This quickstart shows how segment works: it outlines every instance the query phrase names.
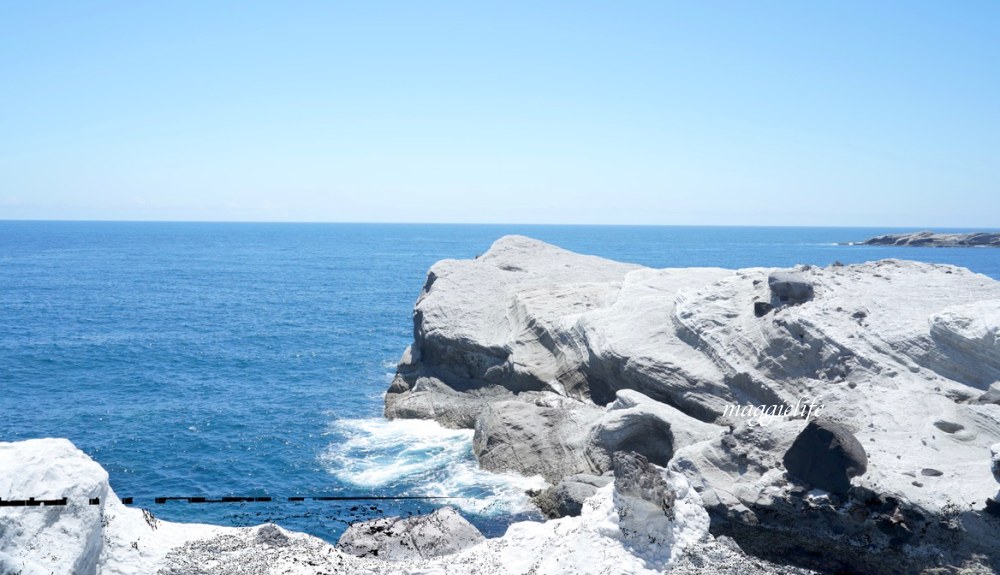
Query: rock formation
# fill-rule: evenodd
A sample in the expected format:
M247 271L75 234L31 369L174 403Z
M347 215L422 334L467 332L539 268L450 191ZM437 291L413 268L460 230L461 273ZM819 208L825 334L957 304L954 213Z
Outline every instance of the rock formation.
M109 488L107 472L66 439L36 439L14 443L0 443L0 499L8 501L30 498L53 500L66 498L66 504L40 507L0 507L0 573L31 575L61 573L87 575L99 573L155 573L169 550L193 539L211 537L223 532L224 528L205 525L182 525L158 521L138 510L126 507ZM98 501L96 505L89 504L91 499Z
M1000 247L1000 233L990 232L951 234L936 233L928 231L900 234L891 234L875 237L862 242L865 245L884 245L930 247Z
M691 573L859 572L864 573L984 573L1000 571L1000 507L996 477L1000 455L1000 405L994 398L1000 375L1000 282L958 267L892 260L824 268L801 266L791 269L649 269L576 254L516 235L500 239L479 259L442 261L432 267L414 310L414 338L385 397L386 417L434 419L444 426L474 429L474 453L487 469L544 475L552 486L537 497L554 520L514 523L504 535L440 557L418 556L394 562L344 553L318 539L269 526L241 529L148 522L141 511L123 507L107 486L107 473L66 442L0 444L0 499L30 490L43 497L101 497L102 505L61 510L0 508L0 572L161 573L393 573L404 571L459 573ZM391 556L424 520L391 523L400 537L370 538L364 548Z
M477 457L489 469L543 474L554 486L538 498L550 513L575 510L572 492L590 490L572 477L597 477L611 468L616 451L639 451L646 459L682 472L701 495L715 534L731 536L747 551L823 569L874 572L920 571L947 564L999 566L990 550L1000 531L983 506L997 491L990 469L989 446L1000 441L1000 408L987 390L1000 378L1000 282L953 266L893 260L823 268L802 265L792 269L648 269L575 254L524 237L504 237L475 261L445 260L433 266L414 310L414 338L386 398L386 416L432 418L444 425L476 428ZM822 409L823 421L806 427L804 404ZM825 449L823 457L810 462L800 456L803 444ZM756 407L774 416L752 418L732 407Z
M808 423L783 456L783 465L790 475L814 487L836 494L845 494L850 490L852 477L863 475L867 468L867 457L863 447L849 430L842 425L827 420L813 420Z
M154 519L148 512L123 505L107 484L107 472L66 440L46 439L0 444L0 500L7 502L29 493L57 501L66 496L66 505L0 507L0 573L7 575L130 575L135 574L180 575L315 575L322 572L349 575L395 575L401 573L439 573L447 575L525 575L532 573L567 575L580 573L653 575L673 566L677 575L714 575L723 569L744 575L806 574L758 561L749 563L738 547L726 539L716 541L708 532L709 519L698 496L683 475L648 464L638 456L622 467L618 488L609 481L585 500L580 515L547 522L515 522L503 537L486 540L454 511L445 508L425 517L381 520L354 525L343 537L339 549L313 536L291 532L272 524L243 528L173 523ZM90 498L100 498L100 504L89 505ZM669 516L662 504L669 500Z
M536 497L536 502L540 510L549 518L570 517L579 516L582 512L584 501L594 495L598 489L612 482L614 477L604 475L577 474L563 478L555 485L547 489Z
M375 519L354 524L341 536L337 544L339 550L360 557L372 557L393 561L412 559L430 558L453 554L482 542L485 538L477 529L452 508L444 506L430 514L405 519L397 517Z

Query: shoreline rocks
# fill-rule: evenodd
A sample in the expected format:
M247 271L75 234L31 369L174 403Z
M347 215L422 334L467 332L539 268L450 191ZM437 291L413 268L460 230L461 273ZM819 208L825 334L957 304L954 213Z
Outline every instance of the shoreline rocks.
M745 575L809 574L801 569L788 570L757 559L748 565L738 547L724 539L717 541L708 533L709 520L699 497L682 474L645 463L641 456L630 455L629 473L619 472L617 491L612 476L583 501L580 516L541 522L514 523L503 537L487 540L453 510L444 507L433 514L406 519L394 518L356 524L342 537L339 548L306 534L292 532L272 524L241 528L176 523L154 519L148 511L123 505L107 484L107 472L65 439L43 439L0 444L0 498L9 501L28 491L47 498L68 497L67 505L0 507L0 573L31 575L71 573L81 575L111 575L145 573L164 575L315 575L322 572L349 575L394 575L400 573L440 573L446 575L526 575L533 573L568 575L580 573L654 575L675 566L677 575L716 575L720 563L730 572ZM87 505L88 497L100 494L101 505ZM663 501L669 501L670 516L664 511Z
M381 518L353 524L343 534L336 545L337 549L358 557L372 557L389 561L396 561L433 558L456 553L483 542L486 538L453 508L442 507L429 514L404 519L399 517Z
M889 234L871 238L860 243L860 245L879 245L921 247L1000 247L1000 233L994 232L963 233L959 234L936 233L928 231L898 234Z

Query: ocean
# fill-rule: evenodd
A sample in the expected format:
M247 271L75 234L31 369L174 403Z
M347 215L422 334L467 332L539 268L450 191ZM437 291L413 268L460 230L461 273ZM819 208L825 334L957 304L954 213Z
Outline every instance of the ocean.
M538 480L478 471L471 450L471 431L445 430L423 421L385 422L381 417L383 397L399 357L412 338L411 310L430 265L443 258L474 258L500 236L517 232L572 250L654 267L823 265L895 258L957 264L1000 280L1000 250L981 248L901 248L838 245L898 230L844 228L676 227L474 225L55 222L0 222L0 441L66 436L108 470L113 490L163 519L248 526L269 520L334 542L350 522L374 517L426 512L441 504L456 505L488 535L499 535L512 520L536 517L523 491L540 486ZM154 497L271 496L271 503L154 503ZM287 501L287 497L403 496L454 496L450 499Z

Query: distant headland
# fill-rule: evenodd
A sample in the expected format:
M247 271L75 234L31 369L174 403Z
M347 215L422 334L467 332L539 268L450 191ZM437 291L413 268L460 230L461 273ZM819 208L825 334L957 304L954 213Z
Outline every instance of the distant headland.
M928 247L1000 247L1000 232L948 233L937 233L929 231L916 232L899 234L890 234L874 237L862 242L848 242L848 245L872 245L895 246Z

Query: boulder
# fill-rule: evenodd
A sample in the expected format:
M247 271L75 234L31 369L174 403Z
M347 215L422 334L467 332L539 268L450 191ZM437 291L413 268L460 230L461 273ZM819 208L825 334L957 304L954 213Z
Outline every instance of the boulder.
M785 271L772 272L768 277L768 286L777 305L791 305L803 303L812 299L814 295L813 284L800 273Z
M620 497L638 499L646 502L657 508L666 517L673 518L673 508L676 495L659 468L650 463L644 456L633 452L616 452L613 459L614 483L615 494Z
M157 573L162 559L171 550L192 540L212 537L226 528L189 523L179 524L156 520L148 511L123 505L110 487L106 470L66 439L45 438L14 442L0 442L0 499L7 502L32 498L38 501L58 501L65 497L65 504L26 507L16 506L0 506L0 574L78 574Z
M557 484L545 490L534 499L543 514L550 518L569 517L579 516L582 511L584 501L594 495L598 489L607 485L613 481L613 477L606 475L575 474L564 478Z
M618 452L613 456L614 480L612 498L617 522L623 541L637 556L646 558L650 563L675 561L679 554L673 551L679 547L697 544L705 540L710 522L696 491L690 487L684 476L652 464L641 455L631 452Z
M810 421L798 436L783 457L783 464L790 475L817 488L833 493L845 493L851 488L851 478L864 474L867 469L867 458L864 448L847 427L829 420L815 419Z
M338 550L359 557L375 557L382 560L397 561L436 557L456 553L484 541L485 537L453 508L443 507L428 515L421 515L405 519L398 517L382 518L353 524L341 536L336 546Z

